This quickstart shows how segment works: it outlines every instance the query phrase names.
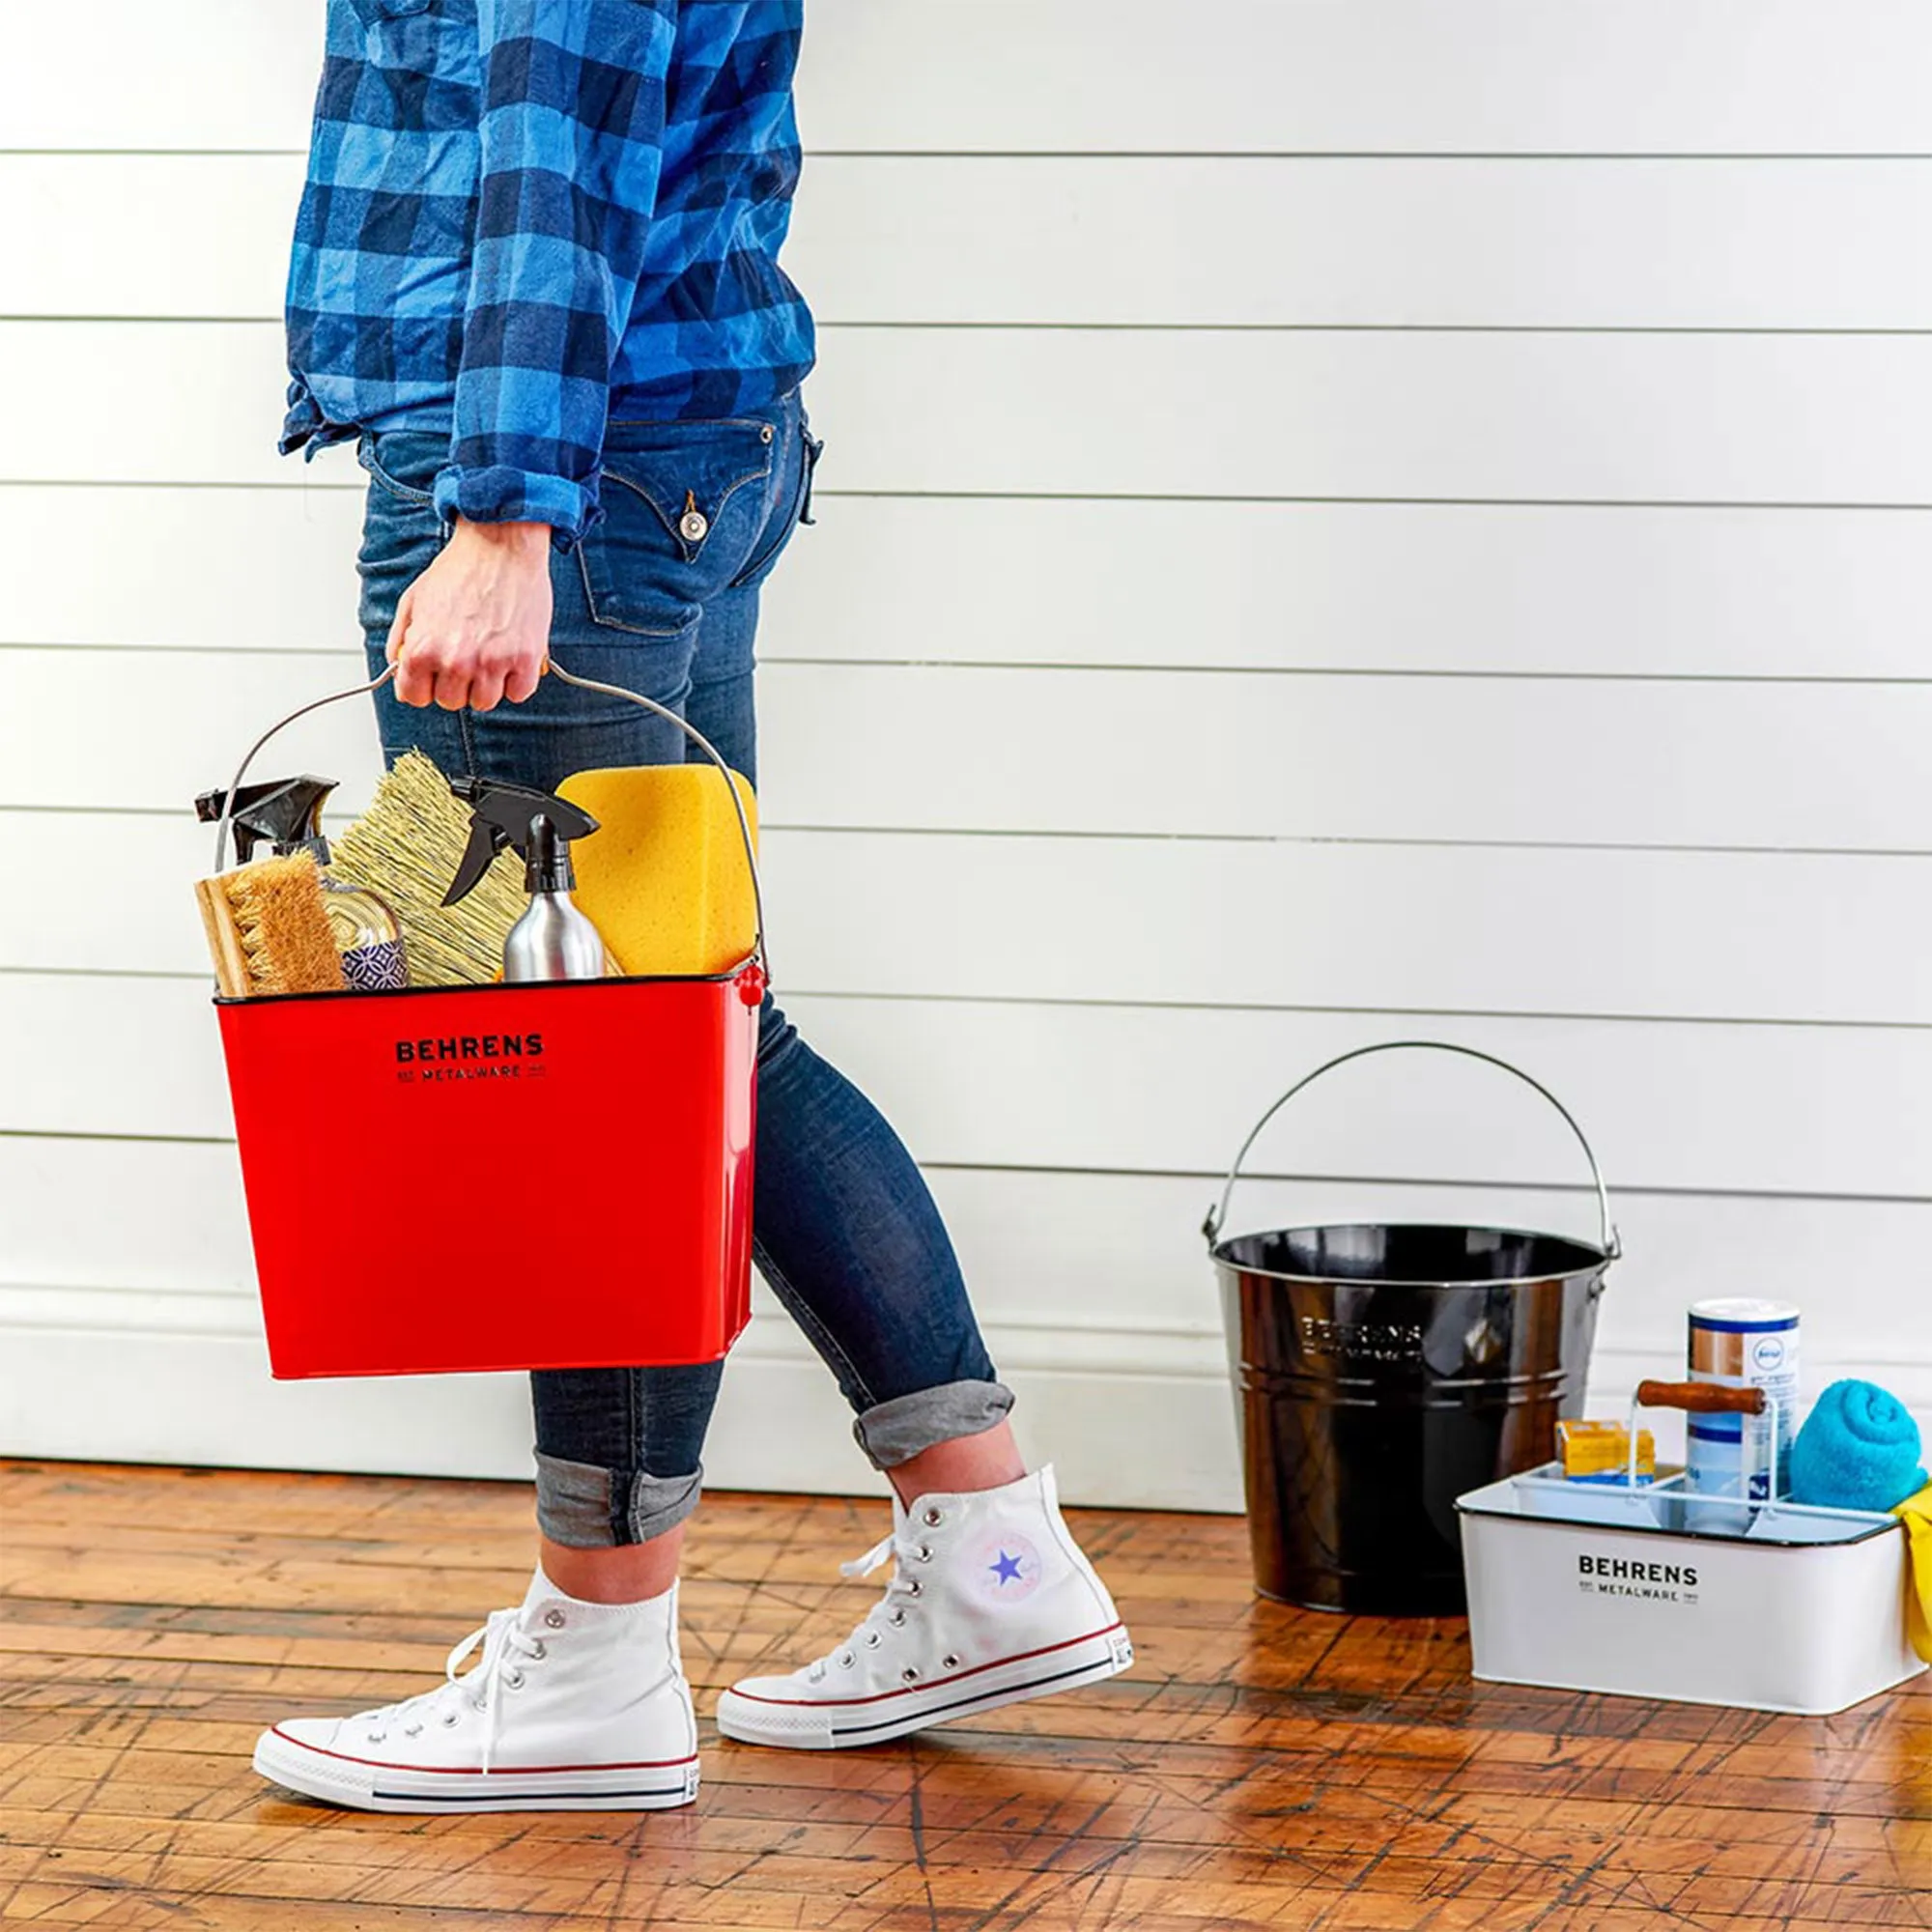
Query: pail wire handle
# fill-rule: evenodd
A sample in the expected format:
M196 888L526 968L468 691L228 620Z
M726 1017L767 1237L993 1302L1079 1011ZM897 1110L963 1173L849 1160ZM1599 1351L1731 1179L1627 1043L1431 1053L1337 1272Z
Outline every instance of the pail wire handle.
M669 707L618 686L578 677L552 660L545 664L546 672L576 688L630 701L676 725L721 772L735 810L752 882L754 909L754 942L752 955L769 981L770 964L765 935L764 906L755 846L745 806L728 764L706 737ZM237 797L257 755L280 731L312 712L337 702L373 694L392 682L398 670L392 664L381 675L366 683L315 699L284 717L261 735L243 757L227 793L217 828L214 869L217 874L226 868L230 830Z
M222 812L217 823L215 845L214 873L226 870L230 832L237 800L246 776L256 757L270 741L289 725L315 711L340 701L372 694L391 682L396 674L396 667L391 665L378 677L366 683L315 699L292 712L264 731L244 755L225 795Z
M1353 1061L1391 1051L1427 1050L1458 1055L1498 1068L1531 1088L1552 1107L1569 1127L1588 1162L1600 1210L1600 1248L1610 1261L1621 1255L1621 1239L1612 1222L1607 1191L1597 1158L1577 1121L1548 1089L1515 1065L1474 1048L1449 1042L1418 1039L1381 1042L1350 1050L1324 1063L1299 1080L1268 1108L1244 1141L1230 1169L1218 1206L1210 1208L1203 1229L1210 1249L1217 1243L1225 1228L1229 1207L1244 1162L1259 1137L1282 1109L1321 1077Z

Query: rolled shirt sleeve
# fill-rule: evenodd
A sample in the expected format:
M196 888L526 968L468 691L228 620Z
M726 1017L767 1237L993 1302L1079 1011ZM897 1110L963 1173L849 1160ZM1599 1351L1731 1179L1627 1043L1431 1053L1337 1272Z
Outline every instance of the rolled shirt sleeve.
M581 537L597 517L597 486L613 364L631 314L662 172L667 86L674 41L676 0L478 0L482 97L480 164L472 267L455 392L450 460L433 486L437 507L446 520L544 523L567 545Z

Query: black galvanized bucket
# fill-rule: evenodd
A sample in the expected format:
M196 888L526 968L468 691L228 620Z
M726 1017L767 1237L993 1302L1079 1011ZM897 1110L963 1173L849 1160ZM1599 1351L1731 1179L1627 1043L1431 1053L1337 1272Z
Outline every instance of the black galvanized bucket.
M1397 1041L1353 1050L1316 1068L1272 1105L1245 1141L1204 1228L1219 1279L1236 1399L1256 1582L1264 1596L1314 1608L1378 1614L1458 1614L1466 1607L1456 1496L1550 1459L1556 1419L1580 1414L1605 1272L1620 1252L1601 1170L1577 1122L1540 1083L1508 1063L1470 1048L1431 1041ZM1523 1080L1562 1115L1588 1160L1601 1210L1599 1243L1502 1227L1367 1223L1290 1228L1224 1237L1229 1203L1250 1150L1276 1114L1322 1074L1368 1055L1400 1050L1444 1051L1486 1063Z

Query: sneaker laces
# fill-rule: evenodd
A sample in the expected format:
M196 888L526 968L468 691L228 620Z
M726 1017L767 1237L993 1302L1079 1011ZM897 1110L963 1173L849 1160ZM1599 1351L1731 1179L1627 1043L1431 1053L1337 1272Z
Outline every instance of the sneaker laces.
M821 1682L835 1660L847 1667L855 1662L859 1646L876 1648L887 1631L904 1626L908 1605L921 1594L921 1583L908 1574L908 1558L912 1552L912 1540L902 1525L897 1525L861 1557L839 1564L840 1575L854 1579L870 1576L891 1558L895 1562L882 1598L854 1630L846 1641L809 1666L806 1674L810 1682Z
M490 1772L498 1728L503 1690L518 1688L523 1681L521 1660L544 1657L544 1641L522 1627L519 1609L492 1611L484 1624L452 1648L445 1662L445 1683L428 1691L369 1713L356 1720L367 1725L371 1742L380 1742L391 1724L413 1713L414 1721L405 1727L411 1736L421 1730L432 1714L446 1723L454 1723L459 1714L456 1699L465 1696L486 1718L480 1766L485 1776ZM459 1676L460 1667L481 1645L481 1656L473 1668Z

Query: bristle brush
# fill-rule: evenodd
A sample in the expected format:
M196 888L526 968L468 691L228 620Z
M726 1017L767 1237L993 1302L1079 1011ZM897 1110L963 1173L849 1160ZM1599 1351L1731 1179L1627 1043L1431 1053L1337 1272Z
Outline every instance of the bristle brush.
M312 854L301 853L260 861L196 883L196 895L208 934L220 993L229 998L347 990L339 954L327 916L319 873Z
M340 880L377 893L395 912L403 929L411 984L488 983L500 976L505 936L527 907L521 862L507 854L491 867L471 892L453 907L440 902L458 872L470 834L470 810L451 793L448 780L429 757L413 751L403 755L383 778L368 810L332 841L331 873Z

